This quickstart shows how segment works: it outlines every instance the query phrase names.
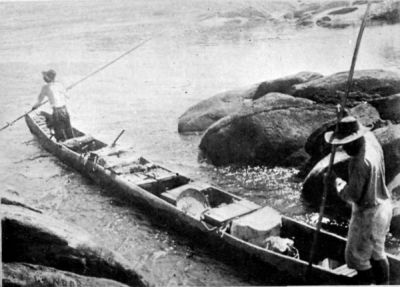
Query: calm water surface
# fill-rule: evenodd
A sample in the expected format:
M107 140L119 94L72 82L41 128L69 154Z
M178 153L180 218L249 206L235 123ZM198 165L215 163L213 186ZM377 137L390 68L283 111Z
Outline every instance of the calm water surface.
M239 9L251 4L260 5L260 1L236 4L226 1L125 0L127 1L82 1L0 2L0 125L11 120L30 108L42 84L40 71L51 67L58 71L60 80L68 86L129 49L142 40L152 37L150 42L122 60L70 91L69 107L74 125L110 144L122 129L127 130L120 140L121 145L133 146L146 157L196 179L217 185L261 204L270 205L290 216L307 216L300 202L300 184L291 179L296 170L285 169L245 168L237 170L230 168L217 169L197 160L200 135L180 136L177 132L177 119L188 107L216 93L307 70L328 74L349 69L357 28L336 31L316 28L298 30L281 23L270 24L246 29L209 27L200 20L221 10ZM3 190L20 195L29 203L44 210L57 218L86 228L98 242L118 251L135 265L149 281L157 285L236 285L285 284L285 278L276 274L267 281L259 281L249 273L242 272L180 235L151 221L147 215L113 197L112 191L100 188L61 163L42 149L29 132L24 122L20 122L0 134L0 183ZM379 68L400 70L400 26L367 27L356 68Z

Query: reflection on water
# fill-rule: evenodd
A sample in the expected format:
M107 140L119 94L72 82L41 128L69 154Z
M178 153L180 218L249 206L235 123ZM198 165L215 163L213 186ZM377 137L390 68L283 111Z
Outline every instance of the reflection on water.
M69 1L9 3L0 2L0 19L1 39L0 54L1 124L11 120L30 108L42 84L40 72L51 67L58 71L60 80L69 85L126 51L150 35L156 35L150 42L122 60L70 91L69 107L74 125L110 144L122 128L127 130L119 142L123 145L132 145L143 155L190 177L214 184L261 204L271 205L285 214L307 220L299 198L300 183L292 179L297 170L259 167L243 168L215 168L197 160L200 135L180 136L177 132L177 118L190 106L219 92L307 70L328 74L349 69L358 27L335 31L316 28L298 30L285 24L266 21L256 27L241 26L233 21L222 28L205 26L200 23L204 16L237 9L245 11L248 2L233 3L227 0L215 1L180 1L176 0L126 1L101 1ZM50 156L34 141L24 123L20 122L0 134L0 184L3 189L21 195L30 203L57 217L85 228L99 241L109 247L117 250L157 285L230 285L285 284L287 279L279 274L257 281L251 273L231 265L205 248L153 221L141 210L126 204L115 196L112 190L102 189ZM400 25L366 28L357 64L357 69L376 68L399 70L399 39ZM265 15L270 8L262 1L253 1L260 9Z

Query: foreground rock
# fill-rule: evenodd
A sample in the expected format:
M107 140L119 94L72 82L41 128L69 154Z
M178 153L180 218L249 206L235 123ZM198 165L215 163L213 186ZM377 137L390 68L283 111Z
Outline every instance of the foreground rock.
M87 276L100 277L111 279L133 286L146 286L145 281L136 272L128 262L120 256L112 251L99 246L93 242L85 231L58 221L37 211L13 204L2 204L3 262L23 262L42 265Z
M305 150L310 156L309 160L302 167L298 176L302 178L306 176L314 166L319 161L328 154L329 154L331 150L331 146L325 142L324 138L324 134L328 131L333 131L335 128L337 119L334 117L323 124L311 133L307 140L305 144ZM371 129L375 129L387 125L387 123L380 118L380 115L376 109L372 106L366 103L364 103L356 106L349 110L350 114L359 120L364 126L371 127Z
M374 133L378 139L382 146L384 153L386 172L386 178L387 184L389 188L394 194L400 191L400 134L400 125L390 125L387 127L381 128L374 131Z
M390 231L394 236L399 237L400 237L400 202L398 201L393 204L393 211L391 224Z
M392 121L390 122L396 123L400 123L400 94L396 94L383 98L382 98L375 100L370 101L369 103L376 108L380 115L382 119Z
M244 88L225 92L216 95L208 99L204 100L188 109L184 114L180 116L178 123L178 130L180 133L191 132L200 132L205 130L215 122L224 117L239 111L250 102L272 92L287 93L292 90L293 85L309 81L323 76L321 74L309 72L301 72L294 75L270 81L267 81Z
M327 121L335 116L334 110L326 108L304 99L297 99L287 95L275 94L272 101L269 94L258 100L260 104L256 104L228 117L222 119L210 127L205 133L200 144L200 148L205 156L215 165L224 165L232 163L249 164L282 165L286 166L299 164L291 162L287 162L287 158L302 149L307 138L311 132L319 126L321 122ZM301 161L306 159L296 157Z
M382 146L384 153L386 173L386 181L390 191L394 194L400 191L400 125L391 125L373 131L375 135ZM327 170L329 163L330 154L320 161L309 173L304 182L302 190L302 196L306 203L311 207L316 208L320 205L323 188L323 175ZM345 152L338 152L335 157L334 171L335 171L337 175L347 181L349 177L347 173L349 158ZM334 214L340 213L346 209L347 205L337 195L333 187L328 187L329 195L327 200L327 204Z
M329 154L318 162L310 172L304 181L301 195L305 205L311 209L317 211L321 203L322 194L324 189L323 179L323 175L327 170L330 160L330 154ZM328 186L326 205L326 214L336 217L346 217L350 215L350 206L339 197L333 186ZM339 149L336 153L333 169L337 176L347 181L348 179L348 164L350 157L343 151Z
M327 156L316 165L305 181L302 192L302 199L307 206L314 211L318 211L321 201L321 197L323 190L323 180L322 175L327 171L327 167L329 163L329 156ZM344 219L349 219L351 212L351 206L339 198L331 185L328 189L325 214L329 217ZM348 181L347 167L348 168L349 157L344 151L338 151L335 157L335 162L333 170L338 176ZM400 202L395 201L393 205L393 217L391 222L390 231L395 237L400 238ZM389 185L392 184L395 188L389 188L393 194L400 192L400 173L397 177L393 178Z
M363 102L377 99L389 96L400 92L400 75L392 71L380 70L358 70L354 72L352 91L348 98L347 104L351 107ZM293 96L310 99L318 103L325 104L336 104L340 102L341 93L345 91L348 77L348 71L338 73L301 84L295 85L294 88Z
M60 287L71 286L91 287L95 286L100 287L127 287L127 285L111 280L100 278L82 276L74 273L62 271L49 267L24 263L3 263L3 286L7 287L44 286Z

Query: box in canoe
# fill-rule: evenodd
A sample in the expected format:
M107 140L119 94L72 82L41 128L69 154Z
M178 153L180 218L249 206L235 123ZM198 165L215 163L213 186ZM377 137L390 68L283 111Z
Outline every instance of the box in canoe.
M117 147L112 147L101 141L74 128L75 138L61 142L57 142L47 124L50 115L44 112L35 111L25 118L29 128L44 148L65 163L101 185L113 188L120 195L151 210L151 215L162 216L172 227L187 231L188 234L206 238L207 246L224 246L223 250L266 266L271 266L297 279L296 284L353 284L356 272L346 266L344 259L345 238L325 231L321 231L313 263L311 275L305 282L308 266L308 259L313 239L315 228L280 214L271 208L261 206L216 187L196 181L147 160L130 149L124 150ZM392 284L400 284L400 259L389 254Z

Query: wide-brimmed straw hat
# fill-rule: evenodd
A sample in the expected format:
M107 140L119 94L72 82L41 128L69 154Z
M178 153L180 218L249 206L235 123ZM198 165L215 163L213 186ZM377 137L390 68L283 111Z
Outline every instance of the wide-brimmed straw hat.
M326 132L324 136L326 142L331 144L338 145L349 143L362 137L365 133L369 131L370 129L364 126L360 123L352 116L347 116L343 118L338 124L338 128L337 132L331 131Z
M43 71L42 74L45 79L49 81L54 81L54 80L56 76L56 72L53 70L51 69L47 71Z

